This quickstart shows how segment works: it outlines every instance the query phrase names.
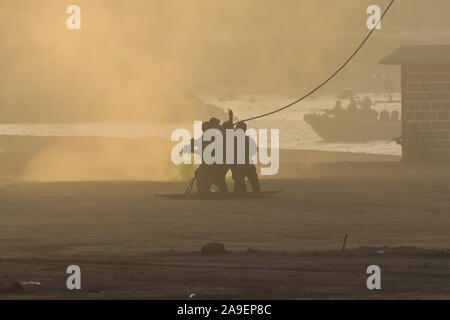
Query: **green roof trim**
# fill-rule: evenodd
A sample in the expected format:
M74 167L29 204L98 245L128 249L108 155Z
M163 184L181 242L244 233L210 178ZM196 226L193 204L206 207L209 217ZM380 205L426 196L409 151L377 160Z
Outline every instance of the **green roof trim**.
M380 61L379 63L385 65L419 64L426 63L431 64L446 63L450 63L450 45L415 45L413 46L403 46L398 49L391 54Z

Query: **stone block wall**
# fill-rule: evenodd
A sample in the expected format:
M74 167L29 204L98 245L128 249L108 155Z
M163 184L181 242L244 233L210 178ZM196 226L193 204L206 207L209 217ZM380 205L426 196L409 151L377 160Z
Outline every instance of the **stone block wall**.
M429 154L430 159L447 162L450 161L450 64L445 65L439 64L417 64L413 65L402 65L402 133L405 137L408 128L416 127L422 136ZM410 153L409 154L406 145L403 145L403 154L406 161Z

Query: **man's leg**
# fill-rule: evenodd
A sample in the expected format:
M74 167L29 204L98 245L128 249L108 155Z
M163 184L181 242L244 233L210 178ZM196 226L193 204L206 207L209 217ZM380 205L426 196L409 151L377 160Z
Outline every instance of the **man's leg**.
M204 195L205 195L209 194L210 190L210 176L209 174L210 168L205 165L201 164L196 173L197 177L197 183L198 193Z
M245 180L245 173L243 169L242 165L236 165L232 167L232 176L234 181L234 185L233 192L236 193L243 193L247 192L247 190Z
M228 168L223 165L215 165L214 172L214 177L213 179L214 183L217 187L221 193L228 193L228 190L226 182L226 174L228 170Z
M248 178L252 188L253 192L257 192L257 193L261 192L258 175L257 174L257 170L255 166L253 165L247 165L246 168L246 174Z

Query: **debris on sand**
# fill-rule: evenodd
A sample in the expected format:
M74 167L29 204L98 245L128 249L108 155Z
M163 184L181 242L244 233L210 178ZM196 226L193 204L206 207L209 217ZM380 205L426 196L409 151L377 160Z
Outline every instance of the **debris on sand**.
M20 282L21 285L26 286L40 286L41 284L40 282L30 281L24 281Z
M9 286L2 283L0 283L0 292L13 293L21 293L26 292L24 291L31 292L37 290L42 285L38 282L30 281L16 281L12 283Z
M412 257L435 258L450 258L450 250L434 249L430 249L413 246L361 246L359 247L350 249L346 249L344 255L346 257L362 257L369 256L400 257ZM334 249L335 250L314 251L309 254L316 256L331 255L336 256L343 253L341 252L343 251Z
M209 242L211 243L206 243L201 249L201 253L205 255L213 255L226 254L227 252L225 248L224 244L217 242Z
M400 246L396 247L385 246L381 247L375 247L378 251L382 251L386 254L398 256L422 256L427 257L425 256L434 257L449 257L449 253L444 250L438 249L428 249L412 246ZM359 250L364 251L369 251L373 249L370 247L360 247Z
M396 246L398 247L384 246L380 247L376 246L362 246L352 250L353 253L357 256L369 256L375 254L380 254L388 256L398 256L421 257L441 257L446 258L450 257L450 252L445 250L435 249L428 249L412 246Z

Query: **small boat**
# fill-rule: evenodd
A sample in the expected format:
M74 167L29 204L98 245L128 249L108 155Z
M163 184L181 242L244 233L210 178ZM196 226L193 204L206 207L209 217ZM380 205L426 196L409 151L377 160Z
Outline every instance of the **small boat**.
M337 118L324 114L307 114L303 118L321 138L326 142L364 142L382 140L392 140L401 135L401 120L382 120L378 119L374 120L361 119L357 118Z

